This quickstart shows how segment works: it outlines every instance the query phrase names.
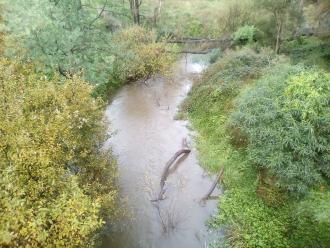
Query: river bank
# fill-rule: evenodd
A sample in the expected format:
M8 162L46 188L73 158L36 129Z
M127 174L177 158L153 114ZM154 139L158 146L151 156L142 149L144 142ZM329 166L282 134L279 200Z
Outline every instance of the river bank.
M105 147L111 147L118 159L120 195L127 201L128 211L132 214L130 219L122 221L116 228L115 234L104 241L103 247L185 247L201 247L210 243L212 239L212 235L206 225L207 221L216 210L216 201L208 201L204 206L198 202L208 190L212 183L208 175L198 166L197 153L191 138L192 132L187 128L188 122L184 121L174 120L179 105L186 96L192 85L193 77L201 73L206 65L193 61L190 55L177 63L172 80L161 78L149 80L147 84L139 83L128 85L118 92L111 104L107 107L106 114L111 123L111 130L115 130L113 137L106 142ZM150 201L155 198L159 189L159 183L162 171L167 161L181 146L182 138L187 138L192 151L189 155L181 158L176 164L166 183L166 199L159 203L159 209Z

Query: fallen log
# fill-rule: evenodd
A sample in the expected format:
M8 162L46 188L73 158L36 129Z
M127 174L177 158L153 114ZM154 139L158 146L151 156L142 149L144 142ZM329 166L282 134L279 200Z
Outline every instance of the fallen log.
M182 53L197 54L206 54L210 53L213 49L208 49L206 50L199 51L195 50L183 50L178 53Z
M185 43L205 43L222 42L226 42L232 39L225 38L215 39L201 38L197 39L193 38L183 38L181 39L176 39L178 40L172 39L174 40L168 40L167 43L176 43L180 44Z
M187 148L183 148L185 149L181 149L174 154L171 158L166 164L163 171L160 183L161 188L163 188L165 184L165 182L169 174L169 171L171 166L177 159L180 155L190 153L191 150Z
M192 151L188 148L187 144L186 139L183 139L182 144L182 148L173 155L166 164L163 170L163 171L160 182L160 191L157 199L151 201L153 201L153 202L161 200L165 199L163 197L163 196L165 192L165 184L168 177L169 176L171 167L176 160L182 155L184 154L188 154Z
M204 202L210 198L220 179L221 179L224 172L224 167L221 167L221 168L218 174L211 187L207 193L201 200L201 202Z

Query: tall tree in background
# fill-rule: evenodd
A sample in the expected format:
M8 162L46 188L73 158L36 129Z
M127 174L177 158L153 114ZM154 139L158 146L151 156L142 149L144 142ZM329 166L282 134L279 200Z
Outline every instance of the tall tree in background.
M133 20L135 24L140 25L140 7L142 3L142 0L129 0L131 13L132 13Z
M257 1L257 4L261 6L263 8L268 11L273 15L275 28L275 53L279 53L282 40L285 27L289 21L289 20L298 19L299 13L301 13L300 9L300 5L298 2L297 4L295 0L275 0L277 1L269 0L259 0L261 1Z

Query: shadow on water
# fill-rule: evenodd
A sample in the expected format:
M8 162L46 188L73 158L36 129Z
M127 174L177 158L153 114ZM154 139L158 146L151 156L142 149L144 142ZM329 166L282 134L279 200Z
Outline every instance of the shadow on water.
M120 195L127 200L127 207L132 214L132 219L122 221L108 237L104 239L102 247L108 248L133 248L137 247L148 248L188 248L207 247L212 236L206 225L206 221L216 210L217 201L208 201L205 206L201 206L198 202L208 190L212 183L198 164L196 157L196 152L193 148L191 154L182 156L172 167L166 183L166 200L159 202L158 207L150 201L157 195L161 175L164 167L169 158L180 148L182 139L187 138L192 143L186 121L174 120L178 105L185 98L191 87L193 76L201 72L205 66L195 62L189 57L177 63L174 79L170 81L162 78L153 79L148 81L148 86L139 83L128 85L120 91L106 110L106 117L111 121L111 130L117 133L106 142L105 147L111 147L118 159Z

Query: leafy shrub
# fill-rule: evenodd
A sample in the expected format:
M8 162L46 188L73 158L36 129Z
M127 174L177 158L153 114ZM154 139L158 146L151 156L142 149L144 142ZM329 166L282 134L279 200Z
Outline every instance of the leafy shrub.
M252 13L256 10L254 10L252 5L254 1L222 1L226 3L225 4L220 11L220 15L218 17L218 24L220 28L223 33L233 33L240 27L244 26L244 24L249 23L250 23L253 18Z
M224 107L229 107L231 101L239 92L240 87L246 83L247 81L259 76L264 68L269 66L272 62L273 54L265 51L258 54L250 49L245 49L238 51L231 51L224 55L222 59L211 65L209 67L203 74L201 78L196 82L193 89L188 98L182 106L191 112L203 109L204 113L209 113L211 111L219 112ZM216 104L217 101L220 104Z
M329 207L330 199L330 193L329 189L324 185L319 188L321 189L314 190L301 202L299 204L295 204L292 213L290 217L290 222L288 226L288 231L291 235L290 236L292 247L327 247L330 242L330 238L329 234L330 228L330 211Z
M251 44L255 39L256 31L257 31L255 27L254 26L246 25L245 26L238 28L236 32L233 35L233 39L236 44L241 45Z
M283 65L278 67L271 73L259 80L254 88L249 89L238 101L237 109L232 116L232 125L240 129L243 135L247 137L249 141L247 149L250 160L260 166L269 170L270 174L276 177L278 186L297 193L306 193L309 187L321 182L323 177L330 177L329 157L330 141L330 112L329 108L330 96L330 75L316 69L308 69L298 66Z
M257 198L253 191L252 192L250 188L240 189L229 190L224 197L221 197L221 212L214 220L215 224L229 226L228 240L230 247L289 247L289 242L286 236L286 230L287 220L285 215L282 215L278 212L264 204L260 198Z
M291 41L285 42L283 45L283 52L287 53L291 58L292 62L295 64L299 63L303 63L310 66L313 65L318 65L326 69L330 69L330 47L329 42L326 38L324 41L316 37L302 37L304 36L298 38Z
M125 82L130 82L142 79L143 80L147 80L152 76L158 74L168 74L170 67L174 61L174 53L173 47L169 46L162 42L156 42L156 38L154 33L141 27L135 26L117 33L113 40L117 48L116 57L113 67L113 71L112 75L115 80Z
M222 54L221 55L221 50L217 48L218 49L212 49L211 53L210 51L209 63L213 64L214 63L220 58Z
M50 81L44 76L36 74L34 66L24 66L2 59L0 63L0 185L1 192L0 199L0 247L84 247L92 244L95 231L102 227L104 221L113 219L115 214L116 190L114 182L116 172L115 165L110 153L99 151L105 139L105 126L103 122L103 104L97 99L90 98L92 87L77 77L61 82L57 77ZM106 207L107 211L102 211Z
M187 18L187 22L185 26L184 35L188 36L189 37L198 37L202 32L203 34L203 30L205 27L202 21L201 21L195 17L190 16Z

